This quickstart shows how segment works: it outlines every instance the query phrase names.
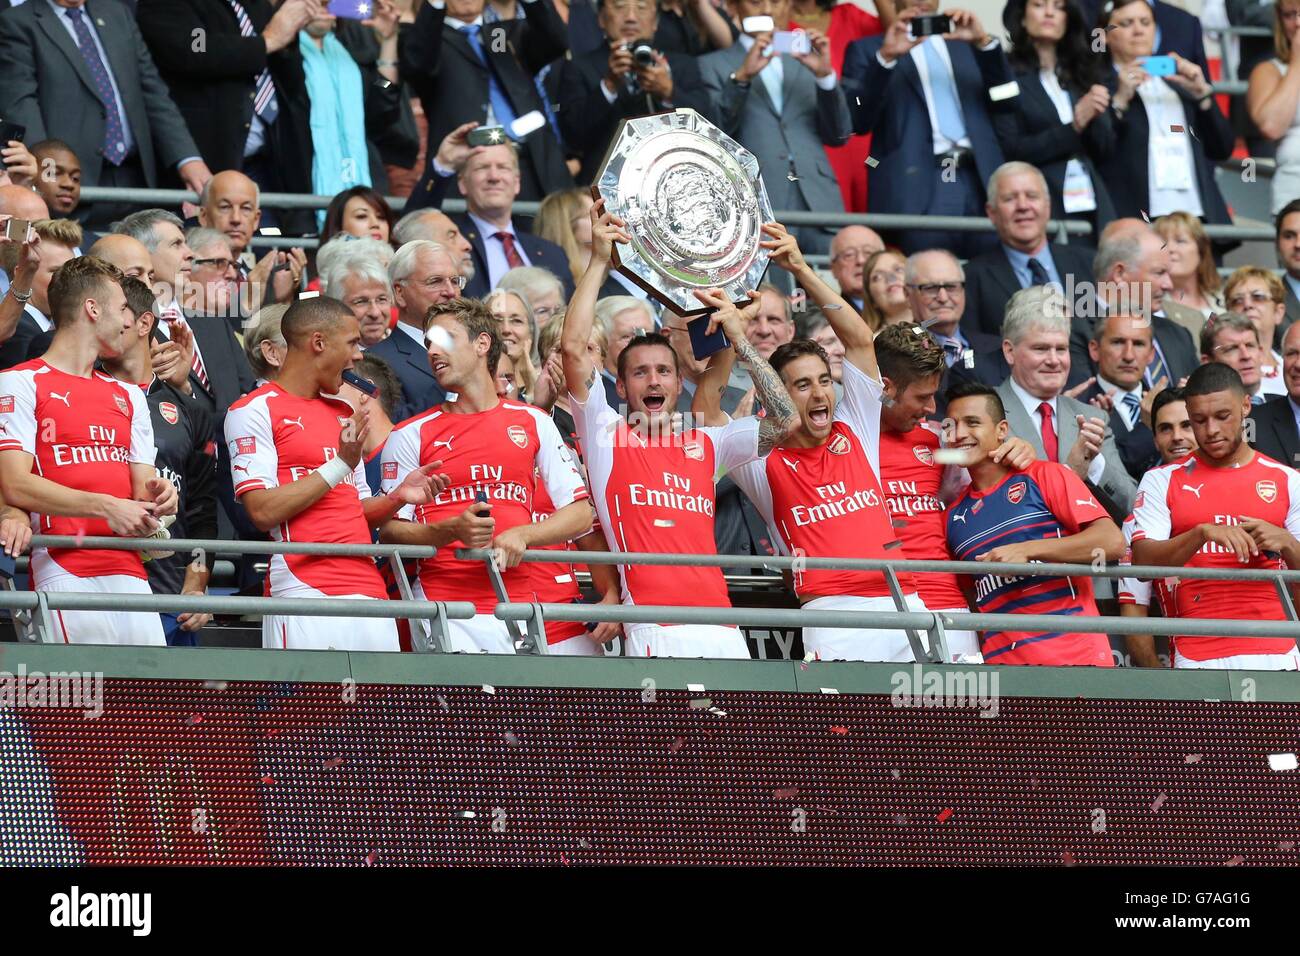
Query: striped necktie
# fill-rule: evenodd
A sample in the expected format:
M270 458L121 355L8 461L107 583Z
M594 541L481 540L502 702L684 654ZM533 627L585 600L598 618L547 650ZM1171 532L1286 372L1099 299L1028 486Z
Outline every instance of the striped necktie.
M254 113L267 125L273 124L278 115L278 102L273 82L268 69L264 68L256 78L254 96ZM253 37L257 34L246 11L237 0L227 0L236 17L242 37Z
M210 383L196 342L195 341L192 363L192 370L205 390L210 390ZM160 311L159 316L169 327L169 340L170 338L170 326L174 323L187 324L180 310L174 301Z

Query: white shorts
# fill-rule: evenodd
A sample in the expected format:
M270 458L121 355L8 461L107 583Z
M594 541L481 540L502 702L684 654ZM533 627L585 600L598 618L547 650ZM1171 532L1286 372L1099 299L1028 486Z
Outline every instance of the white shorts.
M103 610L51 610L51 640L56 643L167 646L158 612L134 612ZM153 594L148 581L127 575L110 575L83 578L66 572L50 560L32 586L37 590L47 592L77 592L119 594Z
M978 634L972 630L959 630L945 629L945 636L950 662L969 664L984 663ZM963 607L932 609L941 614L971 614L969 607ZM928 646L928 635L923 634L922 638Z
M371 651L398 652L400 648L396 622L392 617L359 618L339 617L316 617L297 615L264 615L263 620L263 647L277 649ZM336 599L379 600L368 595L348 595L330 596L316 592L307 596L323 600ZM303 594L272 595L278 597L299 597Z
M906 633L900 629L868 629L803 627L804 654L811 654L818 660L840 660L913 662L915 658ZM893 597L840 596L818 597L802 605L805 610L840 610L886 612L898 612ZM928 610L917 594L904 595L908 611L924 612ZM925 640L925 632L920 632L923 644Z
M467 620L447 620L452 653L471 653L516 654L515 640L505 622L489 614L480 613Z
M1252 670L1261 671L1271 670L1286 671L1300 670L1300 650L1294 647L1287 652L1276 654L1240 655L1198 661L1183 657L1174 652L1174 667L1181 669Z
M663 626L655 624L624 624L626 656L635 657L709 658L716 659L750 659L748 646L741 631L736 628L713 625L681 625Z
M603 645L597 643L585 635L577 635L547 646L546 654L550 655L569 656L603 656L605 652Z

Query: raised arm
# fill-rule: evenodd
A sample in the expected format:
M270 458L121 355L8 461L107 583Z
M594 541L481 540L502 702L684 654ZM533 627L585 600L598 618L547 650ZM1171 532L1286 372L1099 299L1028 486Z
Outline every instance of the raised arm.
M821 309L845 349L845 356L854 366L875 380L879 375L874 349L874 335L859 313L843 298L826 284L812 267L808 265L794 238L782 224L773 222L763 225L763 231L769 238L760 243L769 252L772 262L792 275L795 281Z
M759 455L765 455L799 426L800 421L791 399L780 377L747 339L745 333L749 320L757 314L761 304L760 293L750 291L751 302L742 310L737 308L721 289L697 290L694 294L699 301L715 310L710 317L710 335L720 326L731 342L737 357L749 370L758 398L767 413L760 423L759 436Z
M561 352L568 392L580 403L586 403L592 372L591 360L587 348L595 318L595 307L600 289L608 276L614 240L625 243L631 242L623 220L605 211L603 198L597 200L590 211L592 222L592 252L588 267L579 281L565 314L561 337Z

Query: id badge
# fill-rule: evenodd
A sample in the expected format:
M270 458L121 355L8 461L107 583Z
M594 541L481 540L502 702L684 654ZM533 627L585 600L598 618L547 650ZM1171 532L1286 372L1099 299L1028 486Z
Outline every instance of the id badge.
M1155 168L1154 185L1156 189L1164 190L1188 191L1193 189L1192 170L1192 159L1189 146L1185 138L1162 138L1151 142Z
M1096 199L1091 178L1078 160L1071 159L1067 164L1063 183L1062 194L1063 205L1065 213L1070 214L1090 212L1096 209Z

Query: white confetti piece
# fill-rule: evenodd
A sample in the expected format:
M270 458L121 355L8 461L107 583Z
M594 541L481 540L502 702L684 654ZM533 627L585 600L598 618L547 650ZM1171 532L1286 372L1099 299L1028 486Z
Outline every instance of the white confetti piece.
M520 746L520 741L517 735L512 732L507 731L502 735L506 743L511 746Z
M1202 754L1187 754L1184 759L1185 764L1192 764L1199 763L1202 759Z
M465 819L474 819L477 815L473 810L463 810L461 811L457 811L455 815L460 818Z
M228 688L228 683L224 681L214 681L210 680L203 682L203 688L206 689L218 691L224 691Z
M310 299L319 297L320 293L317 291L308 291L299 293L298 298L300 300Z
M1168 799L1166 792L1161 792L1151 804L1151 808L1152 812L1158 812Z
M727 712L724 711L719 708L715 707L709 707L708 712L718 717L722 718L728 716Z
M712 708L712 702L711 698L697 698L689 701L689 707L693 709L703 710Z
M935 464L963 466L969 463L970 455L968 449L950 448L938 448L931 453Z
M488 684L483 684L482 687L482 691L488 694L495 695L496 691L495 686Z
M821 693L829 695L840 695L838 689L832 688L822 687L820 689Z
M990 88L988 92L989 99L994 102L998 102L1004 100L1014 98L1020 94L1020 89L1018 84L1015 80Z
M865 162L867 166L873 169L879 166L879 160L873 157L868 156Z
M695 693L703 693L706 689L704 685L701 684L687 683L687 691Z
M963 351L963 362L966 369L973 369L975 364L975 355L972 349L968 348Z
M445 697L441 694L437 694L436 697L441 708L445 713L450 711L449 705Z
M654 522L655 527L666 528L671 528L675 526L675 521L672 519L655 519Z
M259 230L259 234L263 236L281 236L282 234L280 229L276 227L264 227Z
M1277 754L1270 754L1268 758L1270 768L1275 771L1285 771L1296 770L1299 765L1295 753L1279 753Z
M897 769L892 769L890 771L892 779L897 780L901 779L901 772Z

